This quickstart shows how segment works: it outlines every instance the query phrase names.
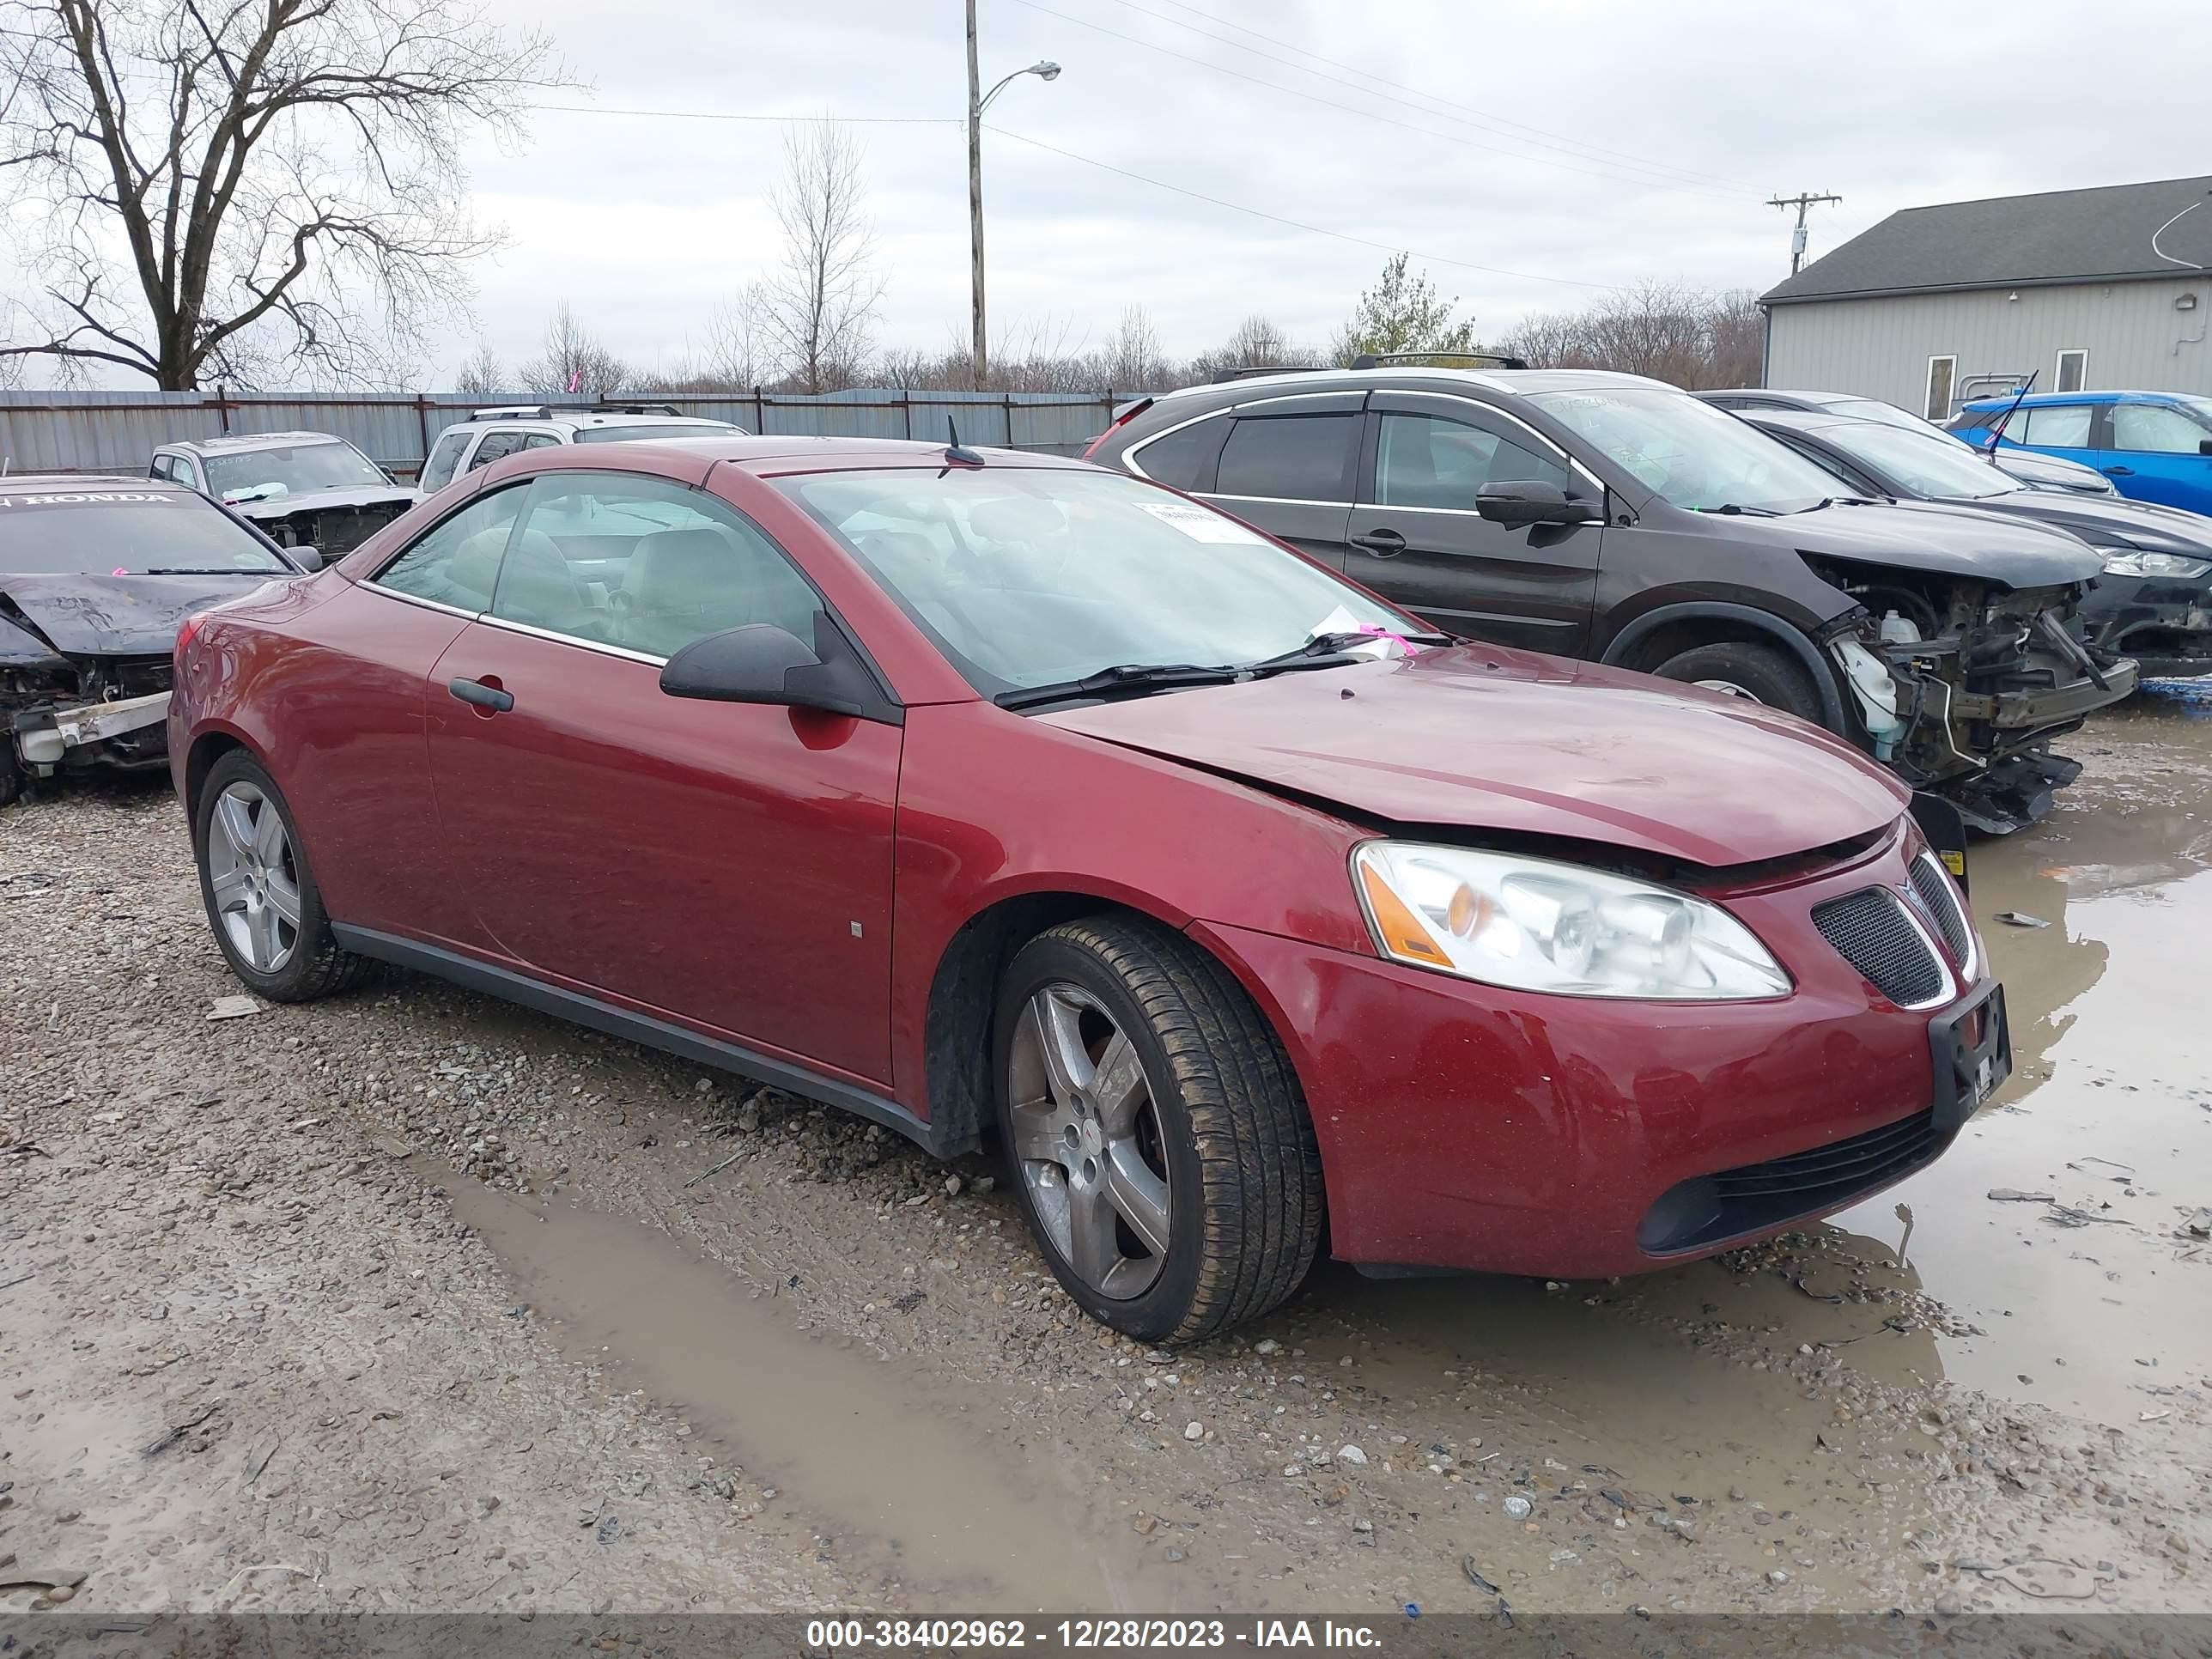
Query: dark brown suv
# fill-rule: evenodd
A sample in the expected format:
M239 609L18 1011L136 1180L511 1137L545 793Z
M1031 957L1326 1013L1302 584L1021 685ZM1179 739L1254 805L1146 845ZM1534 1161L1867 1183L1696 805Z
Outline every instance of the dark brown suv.
M2076 538L1946 506L1850 499L1832 477L1748 424L1661 381L1597 371L1435 368L1383 363L1372 368L1261 373L1139 401L1090 447L1088 457L1186 490L1243 518L1457 635L1623 665L1786 709L1858 744L1913 784L1950 798L1974 828L2001 834L2039 817L2079 765L2050 752L2051 740L2135 687L2133 662L2087 653L2066 627L2101 563Z

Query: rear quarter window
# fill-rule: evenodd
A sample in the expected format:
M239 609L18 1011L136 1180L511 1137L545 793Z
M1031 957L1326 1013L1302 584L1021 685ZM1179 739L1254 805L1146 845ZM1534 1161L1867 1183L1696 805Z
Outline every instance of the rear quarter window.
M1144 475L1161 483L1185 490L1205 491L1213 489L1215 464L1231 422L1226 414L1204 419L1170 431L1132 447L1128 459Z

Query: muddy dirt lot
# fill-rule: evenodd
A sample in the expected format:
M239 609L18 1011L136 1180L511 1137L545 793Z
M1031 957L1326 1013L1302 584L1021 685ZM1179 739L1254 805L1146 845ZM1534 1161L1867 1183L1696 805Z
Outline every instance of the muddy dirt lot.
M79 791L0 814L0 1609L71 1600L78 1608L1330 1611L1663 1609L2212 1608L2212 1252L2188 1223L2212 1200L2212 700L2146 696L2072 743L2089 770L2048 824L1979 852L1972 902L2011 997L2016 1076L1938 1167L1827 1224L1738 1256L1634 1282L1368 1281L1334 1267L1260 1329L1173 1358L1132 1346L1079 1320L1039 1265L985 1162L940 1168L884 1131L426 981L394 975L349 1000L210 1020L232 984L206 935L179 809L151 787Z

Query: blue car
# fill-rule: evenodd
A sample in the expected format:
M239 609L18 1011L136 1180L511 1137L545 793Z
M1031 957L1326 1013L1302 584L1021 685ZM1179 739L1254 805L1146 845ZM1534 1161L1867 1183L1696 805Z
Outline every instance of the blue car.
M2180 393L2120 391L2036 394L2020 399L1996 398L1968 402L1948 428L1978 447L1986 447L2001 421L2000 453L2016 447L2085 464L2110 477L2121 495L2212 514L2212 398Z

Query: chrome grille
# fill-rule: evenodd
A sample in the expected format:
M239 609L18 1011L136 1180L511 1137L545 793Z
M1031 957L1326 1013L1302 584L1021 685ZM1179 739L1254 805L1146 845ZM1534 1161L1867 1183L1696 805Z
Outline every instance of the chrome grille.
M1929 920L1934 923L1962 971L1968 969L1972 954L1967 923L1947 877L1929 855L1924 854L1913 860L1909 868L1910 879Z
M1899 896L1885 888L1870 888L1819 904L1811 914L1823 936L1883 995L1903 1008L1927 1005L1940 999L1948 986L1946 973L1925 935L1915 926Z

